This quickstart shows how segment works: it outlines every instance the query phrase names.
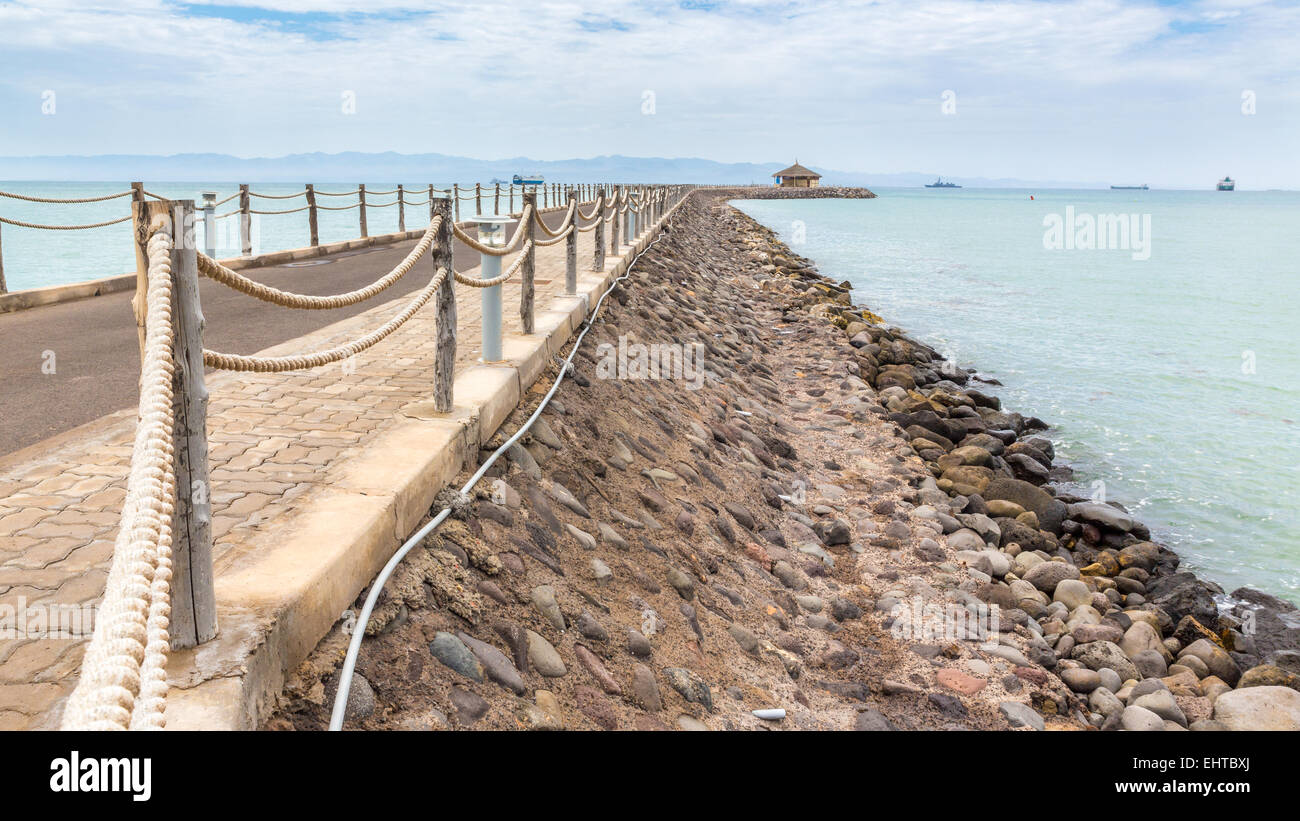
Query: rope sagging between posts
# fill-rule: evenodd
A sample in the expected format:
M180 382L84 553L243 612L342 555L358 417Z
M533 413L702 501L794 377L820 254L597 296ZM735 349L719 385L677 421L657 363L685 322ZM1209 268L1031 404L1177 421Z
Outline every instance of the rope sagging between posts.
M316 310L340 308L358 303L377 295L404 277L432 245L442 220L440 215L434 217L421 239L401 262L389 272L366 287L342 294L325 296L307 295L282 291L243 276L202 253L197 254L199 272L208 278L260 300L290 308Z
M121 218L97 223L78 225L48 225L31 223L0 217L0 223L26 228L42 230L68 231L73 230L85 230L105 227L125 222L132 219L131 214Z
M404 324L433 296L448 274L447 268L440 268L425 288L395 317L373 332L345 345L310 354L273 357L244 356L221 353L205 349L203 353L204 364L209 367L234 371L266 373L274 373L318 367L340 361L366 350L381 341Z
M525 232L521 230L517 230L511 240L506 245L499 247L484 245L457 225L453 227L454 235L473 250L491 256L503 256L511 252L522 240ZM532 217L533 209L530 205L520 217L520 223L525 224Z
M148 242L146 335L142 362L140 410L120 524L103 598L96 615L94 634L84 656L80 678L65 707L61 728L69 730L162 729L167 685L164 667L169 647L172 518L175 502L172 387L173 372L172 275L170 258L173 242L166 219L154 222Z
M473 288L489 288L503 283L511 278L519 270L534 242L529 240L523 247L520 253L512 265L499 276L489 279L474 278L458 272L454 273L455 281Z
M132 195L132 191L128 191L102 196L83 198L46 198L0 191L0 197L35 203L58 204L81 204L102 202Z

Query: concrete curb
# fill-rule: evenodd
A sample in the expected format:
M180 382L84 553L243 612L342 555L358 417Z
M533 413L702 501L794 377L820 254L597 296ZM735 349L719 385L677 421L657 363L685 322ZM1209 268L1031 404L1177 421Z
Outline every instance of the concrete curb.
M455 406L450 414L434 413L431 400L410 403L396 412L405 418L331 476L327 489L290 515L257 531L257 544L232 545L215 567L219 630L218 638L196 649L173 652L168 663L167 729L255 729L273 707L288 675L303 661L369 584L430 508L437 493L455 479L464 465L476 463L480 444L489 440L542 372L550 358L567 344L611 282L626 272L632 258L647 247L680 204L676 204L621 257L603 271L580 272L576 296L558 297L537 314L534 335L507 335L503 345L506 361L469 367L455 378Z

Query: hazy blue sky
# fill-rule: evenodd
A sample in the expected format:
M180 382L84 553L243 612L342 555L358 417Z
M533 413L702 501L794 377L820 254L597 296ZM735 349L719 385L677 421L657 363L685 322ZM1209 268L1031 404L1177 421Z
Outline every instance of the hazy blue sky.
M950 175L1088 180L1202 187L1228 173L1249 187L1300 187L1300 10L1295 2L1229 0L1177 3L1104 0L925 0L867 3L763 0L477 3L388 0L234 0L172 4L149 0L0 2L0 155L213 152L260 157L307 151L435 152L485 158L525 155L545 160L596 155L696 156L725 161L800 161L827 168L885 173L935 169Z

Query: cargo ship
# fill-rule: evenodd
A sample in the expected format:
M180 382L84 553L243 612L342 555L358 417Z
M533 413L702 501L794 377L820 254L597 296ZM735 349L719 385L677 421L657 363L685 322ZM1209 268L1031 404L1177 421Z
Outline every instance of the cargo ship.
M1233 191L1235 188L1235 181L1226 176L1218 182L1216 188L1219 191Z
M1109 187L1113 190L1149 190L1149 186L1145 184L1140 185L1112 185Z
M526 175L514 174L512 182L516 185L540 185L544 184L544 178L541 174L533 175Z

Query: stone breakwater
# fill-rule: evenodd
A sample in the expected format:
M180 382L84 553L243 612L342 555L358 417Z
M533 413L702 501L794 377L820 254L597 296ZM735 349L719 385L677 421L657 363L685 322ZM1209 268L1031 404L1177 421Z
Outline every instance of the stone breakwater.
M708 195L728 198L763 199L820 199L824 198L845 199L865 199L876 198L877 195L868 189L859 187L784 188L772 186L760 187L717 188L707 190Z
M714 192L696 192L674 215L672 227L605 305L558 394L526 439L509 451L472 503L415 549L387 585L369 625L348 707L349 726L373 729L1119 729L1300 727L1300 700L1285 613L1262 607L1278 624L1247 637L1243 618L1215 610L1211 588L1177 569L1177 556L1149 541L1144 527L1121 509L1053 492L1052 449L1038 422L1003 409L971 373L945 365L933 352L850 302L848 285L831 281ZM341 653L352 626L345 617L293 676L268 729L319 729L326 724ZM693 385L664 367L599 378L601 345L666 349L702 344L703 381ZM556 372L551 369L502 428L508 435L534 410Z

